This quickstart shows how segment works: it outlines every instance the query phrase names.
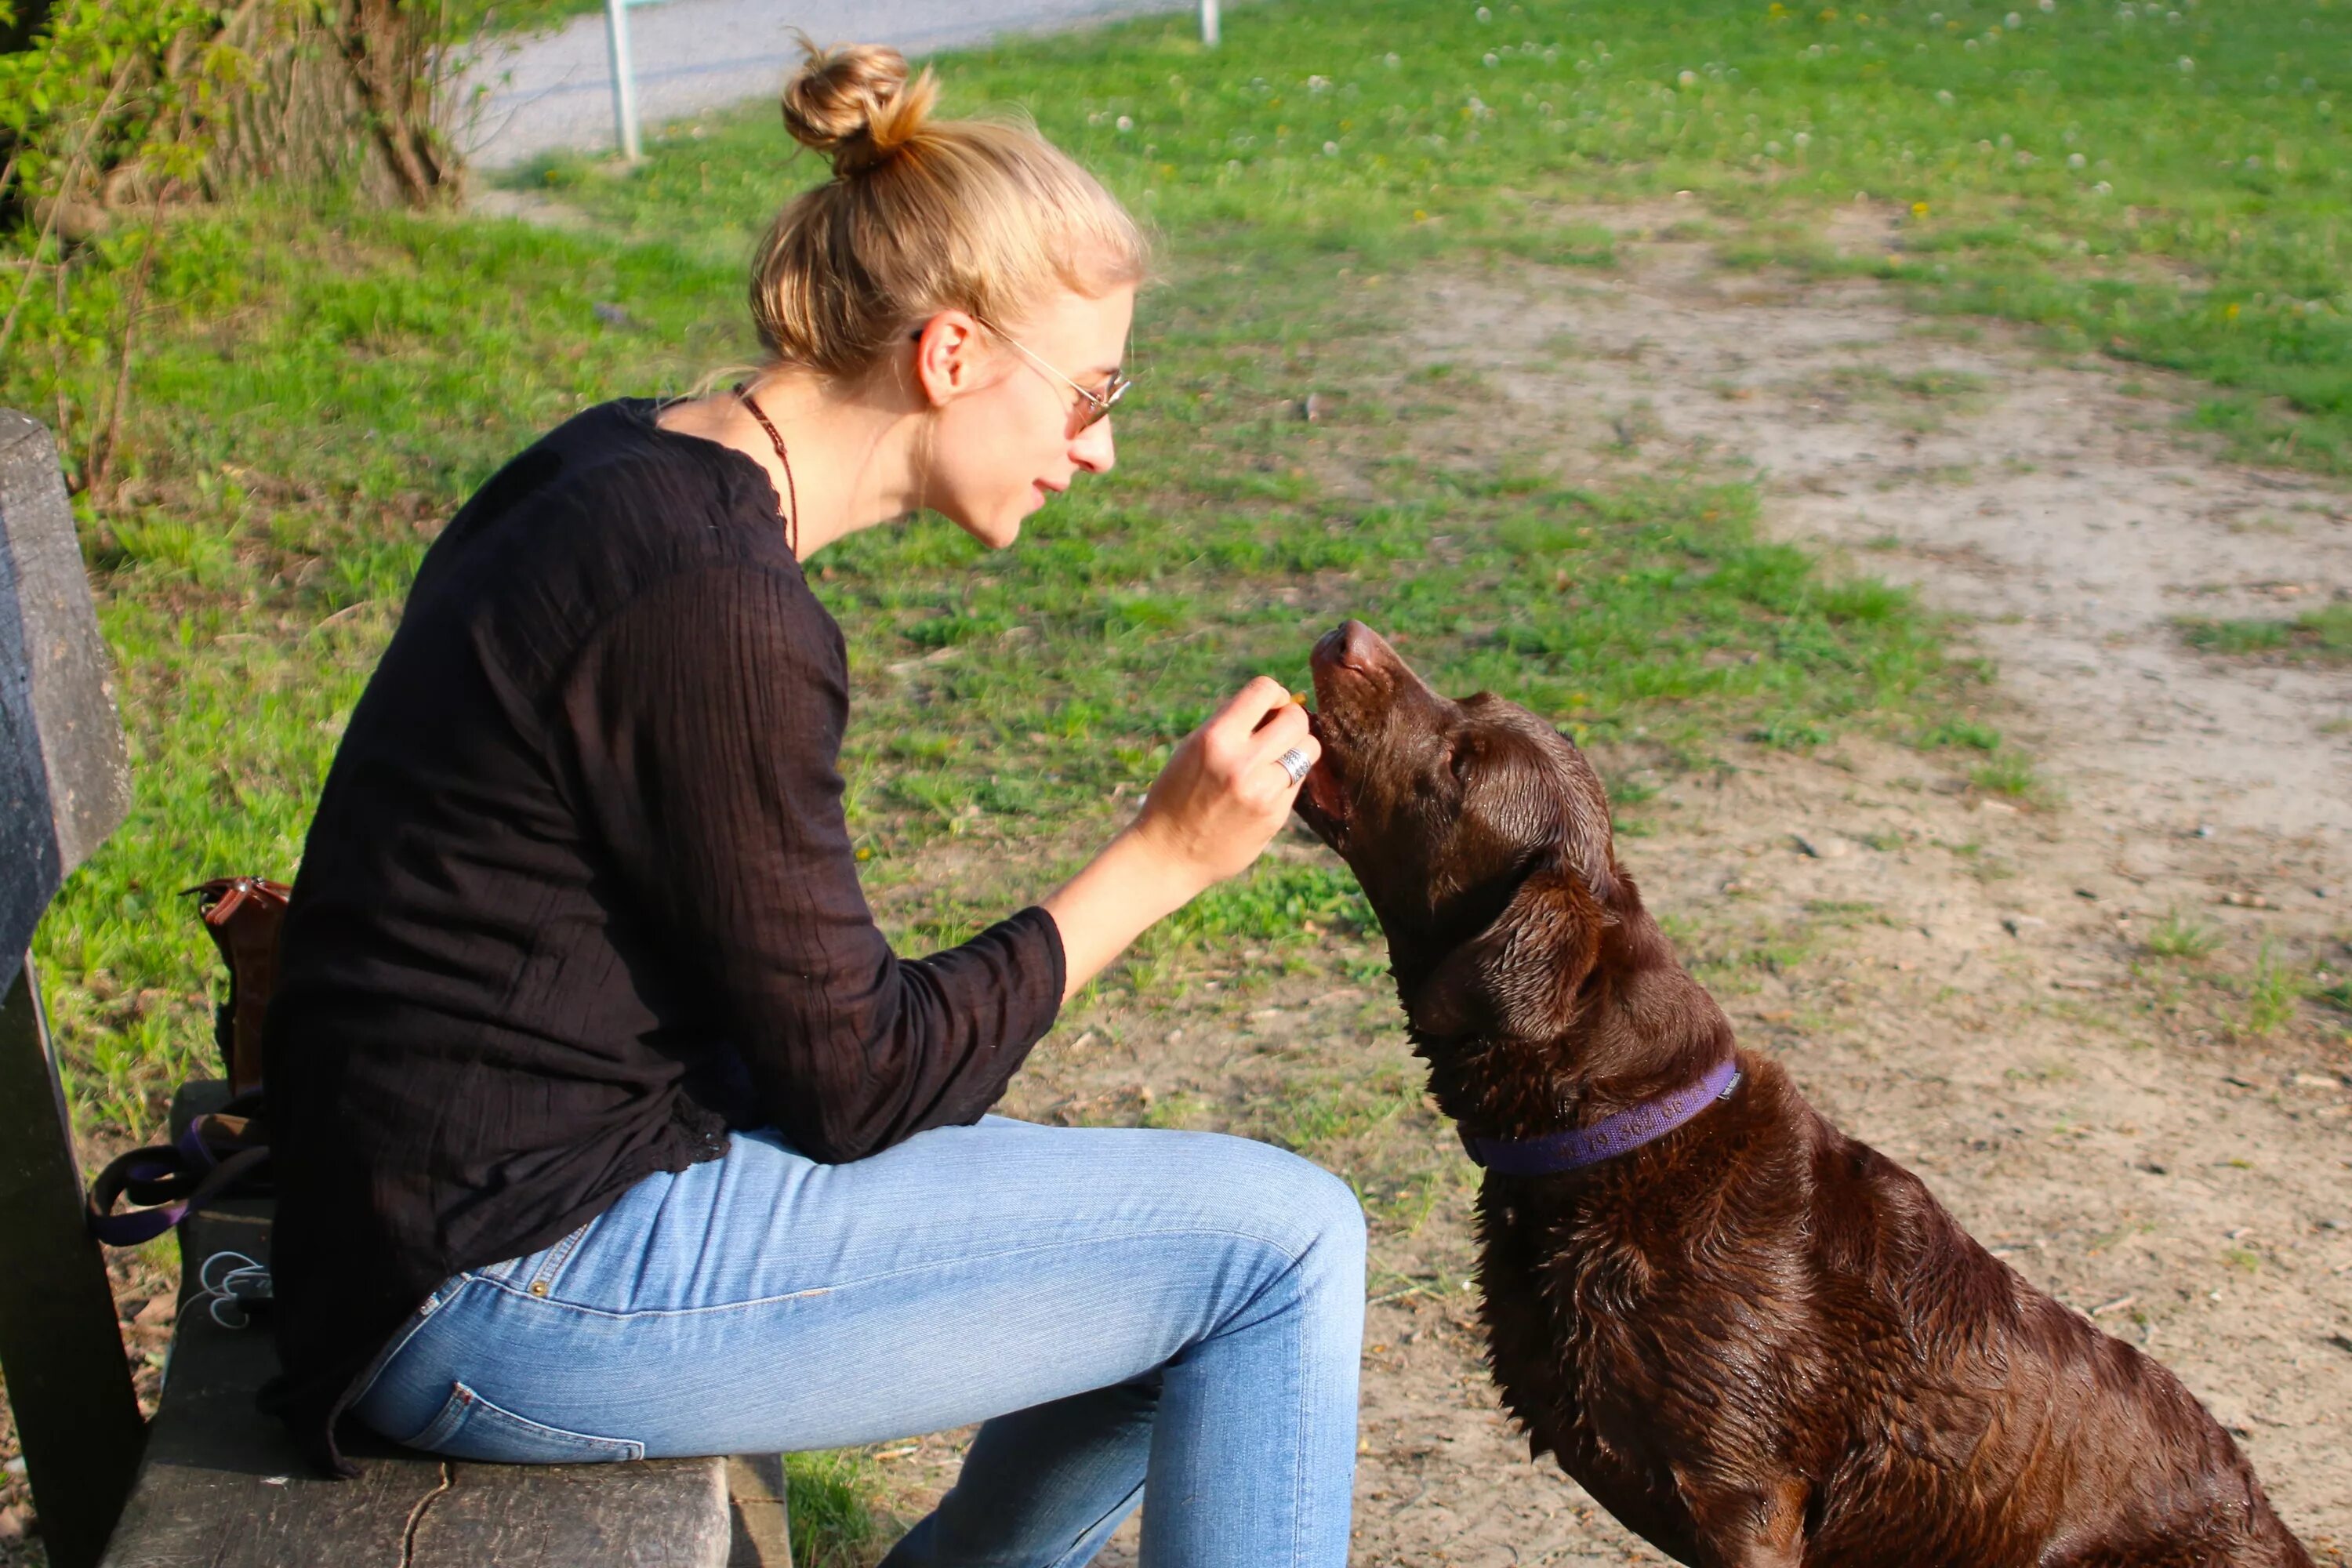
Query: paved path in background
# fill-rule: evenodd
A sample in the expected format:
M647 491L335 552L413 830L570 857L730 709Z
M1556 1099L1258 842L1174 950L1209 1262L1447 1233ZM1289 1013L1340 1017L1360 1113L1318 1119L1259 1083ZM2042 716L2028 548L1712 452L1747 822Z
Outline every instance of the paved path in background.
M641 123L646 129L741 100L774 97L795 54L791 30L801 28L821 43L848 41L890 43L912 56L977 44L1002 34L1050 31L1116 16L1186 7L1191 0L668 0L631 9L629 26ZM462 140L477 167L503 168L556 150L607 151L614 145L605 26L602 14L574 17L558 31L494 45L460 79L460 100L482 93Z

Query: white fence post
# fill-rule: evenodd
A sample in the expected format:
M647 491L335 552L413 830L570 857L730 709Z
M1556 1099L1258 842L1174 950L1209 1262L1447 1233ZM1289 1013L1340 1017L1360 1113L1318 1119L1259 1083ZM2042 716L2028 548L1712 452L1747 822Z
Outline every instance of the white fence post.
M1213 47L1218 46L1220 34L1219 0L1200 0L1200 15L1202 40L1204 47Z
M629 46L626 9L629 0L605 0L609 56L612 73L615 141L622 157L632 164L641 158L638 121Z

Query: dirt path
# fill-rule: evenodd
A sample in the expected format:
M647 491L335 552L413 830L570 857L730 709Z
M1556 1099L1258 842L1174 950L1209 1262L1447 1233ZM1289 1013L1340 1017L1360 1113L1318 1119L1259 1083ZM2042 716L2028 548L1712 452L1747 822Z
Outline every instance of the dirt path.
M2004 329L1919 321L1871 285L1803 287L1717 269L1703 243L1652 239L1677 213L1618 214L1630 237L1617 274L1517 273L1436 284L1411 353L1484 374L1478 419L1433 439L1546 451L1570 474L1763 470L1767 528L1921 589L2000 669L1987 719L2032 750L2047 786L2022 808L1969 786L1973 754L1849 740L1808 757L1733 745L1727 773L1671 779L1621 849L1748 1041L1778 1052L1829 1115L1920 1173L1974 1232L2044 1287L2172 1365L2240 1436L2288 1521L2336 1563L2352 1542L2352 1061L2341 1015L2297 994L2316 967L2350 963L2352 672L2219 661L2185 647L2172 616L2280 614L2352 590L2352 496L2299 478L2231 466L2176 426L2183 389L2105 363L2061 364ZM1024 1075L1016 1113L1075 1120L1167 1120L1252 1130L1276 1094L1322 1096L1333 1131L1316 1153L1357 1177L1375 1220L1356 1561L1362 1564L1659 1563L1549 1466L1537 1467L1496 1411L1467 1295L1469 1173L1443 1123L1393 1086L1418 1084L1384 987L1318 982L1201 994L1143 1016L1109 1015ZM951 1436L887 1453L909 1510L952 1474ZM1104 1561L1132 1563L1131 1530Z

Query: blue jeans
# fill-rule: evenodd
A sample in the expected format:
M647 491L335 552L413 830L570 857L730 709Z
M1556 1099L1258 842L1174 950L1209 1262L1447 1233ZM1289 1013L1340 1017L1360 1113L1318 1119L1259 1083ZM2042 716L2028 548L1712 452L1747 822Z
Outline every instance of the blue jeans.
M938 1129L853 1164L815 1163L769 1132L738 1133L726 1158L644 1180L591 1223L543 1251L448 1279L402 1330L354 1413L392 1439L461 1459L554 1462L824 1448L870 1443L983 1421L955 1486L892 1552L888 1563L1076 1568L1142 1500L1144 1560L1163 1568L1339 1567L1349 1546L1364 1274L1364 1220L1347 1185L1297 1156L1236 1137L1152 1130L1046 1128L992 1116L974 1127Z

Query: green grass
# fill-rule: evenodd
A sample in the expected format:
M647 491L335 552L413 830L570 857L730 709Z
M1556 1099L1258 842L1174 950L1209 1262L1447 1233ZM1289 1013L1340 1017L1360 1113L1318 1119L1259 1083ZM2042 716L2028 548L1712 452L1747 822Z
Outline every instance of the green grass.
M2309 973L2280 960L2266 942L2257 954L2254 969L2245 981L2244 1032L2255 1037L2268 1037L2298 1015L2301 1002L2314 988Z
M882 1530L872 1501L880 1485L875 1463L857 1449L785 1455L789 1518L794 1568L864 1568L882 1539Z
M2269 655L2315 662L2342 663L2352 660L2352 604L2332 604L2289 619L2185 620L2179 623L2183 637L2194 647L2210 652L2231 655Z
M2151 929L2142 942L2146 951L2156 957L2197 960L2210 956L2223 944L2223 933L2210 924L2174 910Z

